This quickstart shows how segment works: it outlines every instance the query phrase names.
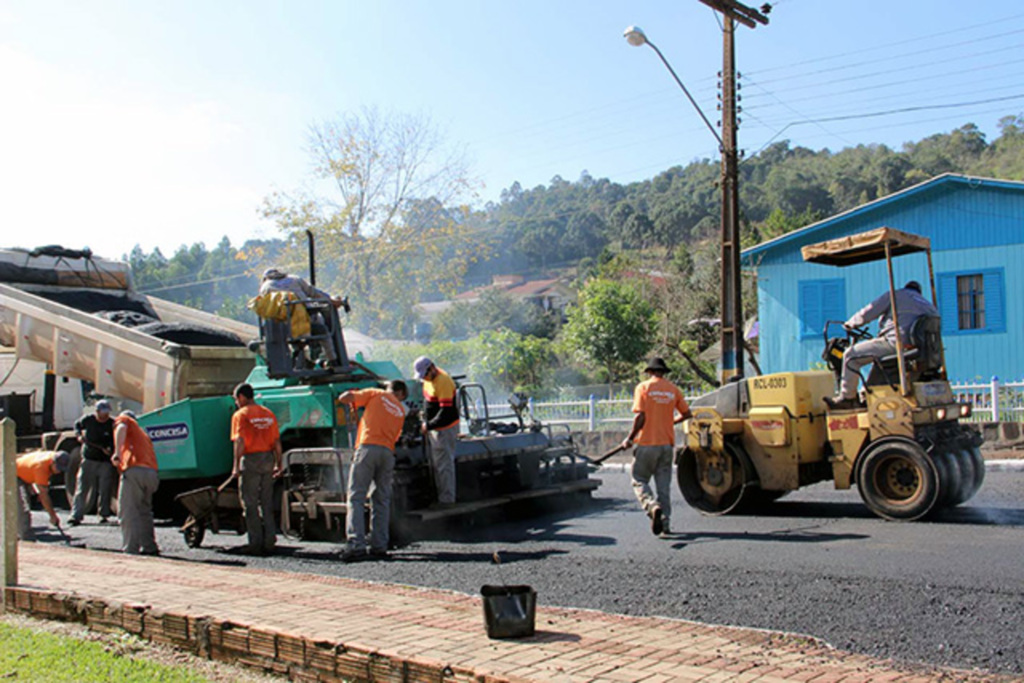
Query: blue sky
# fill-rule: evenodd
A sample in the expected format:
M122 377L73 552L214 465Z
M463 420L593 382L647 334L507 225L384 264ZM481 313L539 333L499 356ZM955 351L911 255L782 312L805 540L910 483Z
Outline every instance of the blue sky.
M514 181L531 188L557 175L576 180L581 171L623 182L646 178L672 165L718 155L713 139L650 49L627 46L621 32L631 23L644 27L715 122L716 73L721 67L721 35L714 13L696 0L470 2L466 0L348 2L61 2L35 0L0 3L0 182L4 189L2 246L88 245L101 254L119 256L136 244L169 252L182 243L275 235L256 210L268 192L301 186L309 169L304 147L308 124L365 106L429 115L453 143L464 146L482 183L480 201L493 200ZM879 142L894 146L973 121L993 139L999 117L1024 111L1024 7L1012 0L965 4L961 0L887 1L778 0L766 28L738 28L738 63L743 74L741 146L752 153L774 137L818 149ZM943 107L875 117L867 114L920 106Z

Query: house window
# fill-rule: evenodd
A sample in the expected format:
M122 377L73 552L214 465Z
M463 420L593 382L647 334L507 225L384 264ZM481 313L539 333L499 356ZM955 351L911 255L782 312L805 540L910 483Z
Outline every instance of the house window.
M1004 271L1000 268L974 271L938 274L939 309L942 320L942 333L948 335L990 333L1000 333L1006 331L1005 308Z
M842 322L846 319L845 294L845 281L841 279L828 279L826 280L806 280L798 283L799 336L801 339L820 338L828 321Z
M958 324L960 330L985 329L985 309L984 276L979 274L957 276L957 290Z

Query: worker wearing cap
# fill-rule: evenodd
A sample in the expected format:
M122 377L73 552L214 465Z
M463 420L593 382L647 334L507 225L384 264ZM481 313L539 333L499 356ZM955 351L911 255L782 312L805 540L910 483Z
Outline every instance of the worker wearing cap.
M675 443L675 433L674 424L690 417L690 409L680 389L664 377L670 371L663 358L651 358L645 369L649 378L635 387L633 410L635 415L631 431L622 444L625 449L636 443L631 473L633 489L638 500L650 519L652 532L656 535L670 534L672 460ZM655 481L656 497L650 486L652 475Z
M277 268L267 268L263 274L259 294L264 295L273 292L287 292L302 300L314 300L329 303L335 308L343 308L347 313L350 309L347 298L333 297L326 292L315 287L300 277L288 274ZM318 335L328 333L329 322L321 313L315 310L310 310L310 322L312 326L311 333ZM334 365L338 363L337 353L331 339L322 339L320 345L325 359L329 364Z
M111 417L111 403L106 400L99 400L95 406L94 413L83 416L75 423L74 428L78 440L81 445L81 459L76 479L76 487L68 524L74 526L82 522L86 511L98 503L98 512L101 524L106 524L111 516L111 500L117 472L111 461L114 450L114 421Z
M251 385L243 382L234 389L234 397L238 410L233 414L231 422L231 439L234 445L233 476L239 477L239 489L249 543L244 550L247 554L258 555L273 554L276 541L276 527L274 518L273 499L274 479L281 473L282 453L277 419L272 411L254 402L254 392Z
M35 451L16 457L16 472L18 480L18 538L28 541L36 539L31 527L30 499L33 492L37 494L43 507L48 514L51 525L59 528L59 520L48 493L49 482L52 475L65 472L71 459L65 451Z
M424 411L423 433L429 436L430 453L439 505L445 506L454 504L456 499L456 478L454 456L459 430L459 416L456 404L456 386L449 374L435 365L429 357L421 356L414 361L414 371L417 378L423 381Z
M889 292L885 292L856 313L842 325L847 329L861 327L880 317L878 337L855 343L844 351L839 394L824 400L831 409L848 409L858 407L857 392L860 369L879 358L896 354L896 331L891 310L892 301ZM922 294L922 287L917 281L911 280L901 289L895 291L895 301L899 320L901 339L905 345L911 344L910 331L915 321L922 316L938 316L938 311Z
M124 410L115 420L114 437L114 453L110 460L120 473L120 485L118 501L122 540L122 551L129 554L160 555L155 536L153 506L153 498L159 486L158 465L151 439L146 431L139 425L133 412Z
M346 391L337 398L338 402L363 411L358 428L356 446L348 481L346 527L346 547L340 556L346 562L387 557L394 462L394 448L401 434L407 411L403 403L408 392L405 382L394 380L387 384L386 390L374 388ZM367 552L364 506L372 483L373 487L370 520L370 546Z

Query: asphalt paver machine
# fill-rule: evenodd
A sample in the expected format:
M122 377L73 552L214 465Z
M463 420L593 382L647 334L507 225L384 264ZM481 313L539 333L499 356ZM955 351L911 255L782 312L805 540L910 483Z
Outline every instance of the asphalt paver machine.
M866 506L881 517L898 520L915 520L934 510L961 504L971 498L982 484L985 470L980 451L981 435L959 422L971 413L971 405L957 402L947 379L939 318L924 315L913 324L908 341L897 340L895 355L876 359L863 383L862 402L843 409L829 408L824 399L833 395L841 373L843 353L848 346L871 335L864 329L847 330L845 337L829 338L829 331L844 321L826 322L824 359L829 369L779 373L740 379L691 402L692 417L685 423L686 443L676 454L679 487L689 505L712 516L763 505L805 485L831 480L837 489L847 489L856 484ZM927 256L932 302L937 301L929 239L886 227L804 247L803 260L842 268L882 260L886 261L891 302L896 302L892 258L921 252Z

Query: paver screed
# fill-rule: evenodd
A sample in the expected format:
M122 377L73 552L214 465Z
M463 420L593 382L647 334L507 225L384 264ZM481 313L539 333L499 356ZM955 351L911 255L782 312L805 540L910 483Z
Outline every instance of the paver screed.
M546 607L538 607L536 636L523 640L495 641L485 636L480 598L452 592L315 575L222 566L167 559L132 556L25 542L20 545L20 585L5 596L8 608L59 618L78 618L93 627L128 630L207 655L266 667L300 680L635 681L806 681L825 682L969 680L1007 681L1011 678L958 670L914 667L835 650L813 638L751 629L715 626L671 619L614 615L594 611Z

